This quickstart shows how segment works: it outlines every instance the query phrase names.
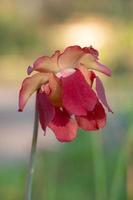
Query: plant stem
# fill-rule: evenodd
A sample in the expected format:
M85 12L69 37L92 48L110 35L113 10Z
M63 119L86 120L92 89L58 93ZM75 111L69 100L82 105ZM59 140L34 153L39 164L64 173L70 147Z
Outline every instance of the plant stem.
M29 166L27 178L26 188L25 195L25 200L31 200L32 190L33 177L34 171L34 166L36 151L37 142L38 130L38 116L37 107L35 104L35 110L34 125L33 133L32 142L31 151L30 155Z

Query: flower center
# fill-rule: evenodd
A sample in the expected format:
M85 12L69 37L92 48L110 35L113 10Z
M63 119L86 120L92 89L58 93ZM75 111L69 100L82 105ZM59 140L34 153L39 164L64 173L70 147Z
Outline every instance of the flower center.
M64 78L69 76L73 74L76 70L71 68L66 68L68 69L61 70L60 72L56 73L56 76L59 78L64 77Z

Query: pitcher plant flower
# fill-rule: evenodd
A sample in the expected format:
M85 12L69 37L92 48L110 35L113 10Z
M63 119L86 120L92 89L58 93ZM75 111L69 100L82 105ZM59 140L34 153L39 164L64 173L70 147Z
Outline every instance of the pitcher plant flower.
M91 46L82 48L76 45L74 46L70 46L65 49L64 52L56 51L51 57L47 56L43 56L38 58L33 64L34 65L28 67L27 72L29 77L25 78L22 84L19 95L19 111L23 111L24 108L30 96L35 92L37 92L37 96L36 98L40 124L44 132L46 132L46 128L48 127L53 130L57 139L61 142L69 142L76 138L77 132L79 128L83 129L87 131L94 131L104 127L106 124L106 114L105 110L112 112L111 108L109 107L105 93L104 87L102 82L93 70L98 71L108 76L111 76L111 71L108 67L104 65L99 62L99 55L98 51Z

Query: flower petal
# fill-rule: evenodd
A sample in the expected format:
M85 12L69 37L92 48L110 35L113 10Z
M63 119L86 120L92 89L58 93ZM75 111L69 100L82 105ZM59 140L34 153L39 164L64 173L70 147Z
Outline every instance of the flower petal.
M51 92L50 93L48 96L48 97L54 106L56 106L61 107L62 105L61 92L61 88L60 79L56 77L52 72L49 77L49 87Z
M84 47L83 50L85 53L88 53L92 55L98 60L99 52L91 46L89 47Z
M61 79L62 87L62 93L63 105L66 109L68 111L72 114L81 115L86 115L87 113L87 111L92 111L94 108L97 101L97 98L95 93L92 89L90 85L89 86L82 74L78 69L76 72L69 76Z
M19 93L19 111L23 111L23 109L27 101L32 94L33 93L40 88L42 84L46 83L48 80L48 74L40 73L36 73L38 74L35 74L32 76L25 79L24 80L22 84L22 86Z
M109 76L111 76L111 70L109 68L102 64L97 61L96 57L91 54L87 53L83 55L79 61L79 63L85 65L87 68L96 70L105 74Z
M33 64L33 66L32 70L31 70L31 66L29 69L28 67L28 73L32 73L30 72L32 71L47 72L56 72L60 71L59 67L57 63L57 60L60 54L60 51L55 51L55 52L51 57L47 56L43 56L38 58Z
M74 68L77 63L77 62L79 59L84 53L84 52L80 46L74 45L76 46L71 46L65 49L63 53L59 56L58 63L61 69L70 68Z
M107 102L107 99L105 94L105 90L102 82L99 78L100 77L96 76L96 89L98 96L100 100L103 104L108 110L108 111L113 113L113 112L109 106Z
M79 126L80 127L85 130L91 131L96 130L102 128L106 125L106 115L103 107L101 103L99 102L98 102L95 107L93 111L92 112L88 112L87 115L88 116L76 116L76 119Z
M95 73L92 71L88 71L88 70L84 65L80 65L78 68L83 75L88 84L92 87L93 82L95 77Z
M44 93L46 92L40 93L42 92L38 92L37 95L37 107L39 115L39 119L41 124L42 129L45 131L46 128L49 123L50 122L51 122L54 117L55 113L55 110L48 98L46 94Z
M30 75L32 73L33 69L31 66L28 66L27 70L27 74Z
M55 116L52 122L50 124L49 122L49 127L53 130L57 139L61 142L69 142L73 140L74 139L75 139L77 133L78 127L76 121L74 119L70 119L70 117L68 113L63 109L63 110L56 108Z

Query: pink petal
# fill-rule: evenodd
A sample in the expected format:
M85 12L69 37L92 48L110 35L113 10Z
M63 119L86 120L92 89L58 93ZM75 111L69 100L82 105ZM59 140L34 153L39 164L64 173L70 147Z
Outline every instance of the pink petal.
M61 69L70 68L74 68L77 63L77 62L79 59L84 53L84 52L80 46L78 46L74 45L76 46L71 46L66 48L63 53L59 56L58 63Z
M101 103L98 102L95 107L93 111L92 112L88 112L87 115L88 116L76 116L76 119L79 126L80 127L85 130L91 131L96 130L102 128L106 125L106 115L103 107Z
M49 127L53 130L57 139L61 142L69 142L75 139L77 133L78 127L76 121L74 119L70 119L70 117L68 113L63 109L64 110L61 110L57 108L56 109L55 116L52 122L50 124L49 122Z
M96 76L96 89L98 96L100 100L103 104L108 110L108 111L113 113L113 112L109 106L107 102L107 99L105 94L105 90L102 82L99 78L100 77Z
M44 72L56 72L60 71L59 67L57 63L58 58L60 54L60 51L56 51L51 57L47 56L44 56L40 57L33 63L33 67L32 71L35 70L35 71Z
M89 47L84 47L83 50L85 53L88 53L92 55L98 60L99 52L91 46Z
M86 115L87 113L87 111L92 111L94 108L97 101L97 98L95 93L92 89L90 85L89 86L82 74L78 69L76 72L69 76L61 79L62 81L62 94L63 104L67 111L68 111L73 114L78 115Z
M42 129L45 131L46 128L49 123L50 122L51 122L54 117L55 113L55 110L48 98L46 94L44 92L42 93L38 92L37 95L37 107L39 115L39 119L41 124Z
M79 63L85 65L87 68L96 70L105 74L109 76L111 76L111 70L109 68L102 64L98 62L95 56L89 53L84 54L81 58L80 60L79 58Z
M41 87L41 85L47 82L48 80L48 74L40 73L36 73L38 74L35 74L32 76L25 79L24 80L22 84L22 86L19 93L19 111L23 111L23 109L30 96L37 90Z

